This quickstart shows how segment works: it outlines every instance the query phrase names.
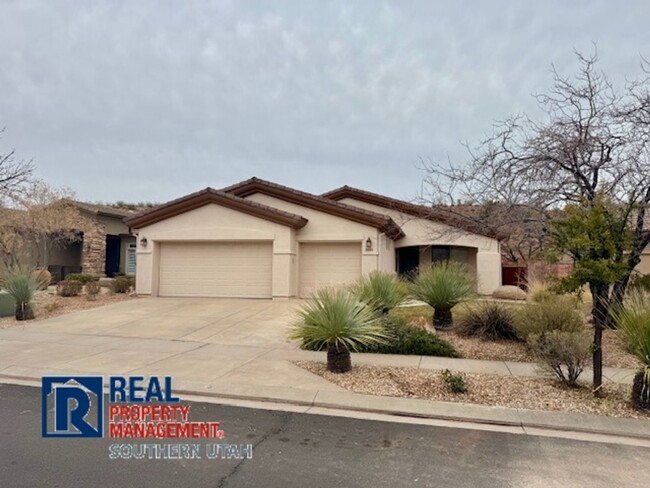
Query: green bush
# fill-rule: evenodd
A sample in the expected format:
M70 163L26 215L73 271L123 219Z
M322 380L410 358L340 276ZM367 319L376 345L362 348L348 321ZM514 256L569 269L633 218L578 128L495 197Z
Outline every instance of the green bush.
M43 289L47 284L44 279L39 277L39 273L35 273L34 269L21 267L17 267L10 270L4 278L2 285L8 294L12 296L16 304L16 309L15 314L16 320L29 320L34 318L34 312L32 302L34 294L39 290Z
M96 300L97 296L100 294L101 290L101 286L99 282L97 281L88 282L85 286L86 298L89 300Z
M58 295L64 297L70 297L77 296L81 293L83 286L82 281L72 280L66 280L61 281L57 284L56 289Z
M64 281L77 281L84 285L91 282L100 280L98 279L100 278L89 274L79 273L70 273L65 276Z
M632 392L632 402L637 408L650 409L650 295L637 291L633 292L624 304L624 308L617 309L614 313L614 318L617 324L619 333L623 338L629 351L635 355L643 365L634 378Z
M385 332L386 340L381 344L369 344L363 345L357 348L356 352L386 354L415 355L447 357L459 357L459 355L452 345L438 336L425 330L408 326L404 320L396 317L388 316L381 319ZM316 347L312 344L308 344L303 341L302 349L319 350L323 347Z
M446 369L441 372L441 376L442 380L446 383L451 392L458 394L461 393L466 393L468 389L465 380L463 373L453 373L448 369Z
M487 301L469 307L468 311L459 322L456 327L456 332L462 336L475 336L485 340L520 340L515 327L515 321L514 316L510 309L501 303Z
M359 299L370 306L375 310L383 314L387 314L391 310L404 302L408 295L408 285L402 281L393 273L376 271L359 281L352 289Z
M433 323L436 328L447 329L453 327L452 312L453 307L474 297L476 284L467 267L461 263L450 261L434 264L421 270L414 280L411 286L411 291L414 298L422 301L434 308Z
M530 335L537 334L544 334L556 330L567 332L581 332L585 330L585 325L579 311L576 298L568 295L552 295L538 302L528 303L520 307L514 315L515 320L514 325L518 335L523 340L527 340Z
M384 342L387 337L383 326L373 310L347 290L323 288L316 292L299 312L299 321L294 325L290 335L291 339L302 340L302 348L316 350L327 349L327 367L330 372L343 373L351 369L350 351L358 351Z
M119 277L114 277L111 281L109 286L112 292L117 293L128 293L132 289L134 285L134 281L133 277L127 276L117 276Z

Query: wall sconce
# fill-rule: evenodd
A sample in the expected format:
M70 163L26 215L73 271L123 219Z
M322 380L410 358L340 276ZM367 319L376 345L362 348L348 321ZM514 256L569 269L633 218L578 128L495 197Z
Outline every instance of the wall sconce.
M144 248L148 247L147 246L147 238L143 236L140 240L140 246Z
M365 250L367 251L371 251L372 249L372 241L370 237L368 237L365 242Z

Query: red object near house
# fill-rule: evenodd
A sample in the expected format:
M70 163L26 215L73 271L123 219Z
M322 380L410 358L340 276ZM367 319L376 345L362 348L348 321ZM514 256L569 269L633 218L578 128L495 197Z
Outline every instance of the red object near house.
M524 266L502 266L502 285L508 285L517 286L525 290L527 289L527 282L528 268Z

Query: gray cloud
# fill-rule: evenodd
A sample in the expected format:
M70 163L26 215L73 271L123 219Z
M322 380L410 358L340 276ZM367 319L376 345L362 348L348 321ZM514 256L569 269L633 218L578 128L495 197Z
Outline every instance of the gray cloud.
M588 51L597 40L603 66L618 84L638 73L639 54L650 55L649 2L515 2L246 2L160 2L150 1L40 2L0 0L0 67L0 124L8 126L0 147L15 146L23 157L34 157L39 176L54 184L71 186L84 200L166 200L206 186L221 186L255 175L318 193L345 183L400 197L413 197L419 186L418 157L464 159L459 140L478 141L494 121L511 113L535 110L532 95L550 84L549 63L568 73L574 67L572 48Z

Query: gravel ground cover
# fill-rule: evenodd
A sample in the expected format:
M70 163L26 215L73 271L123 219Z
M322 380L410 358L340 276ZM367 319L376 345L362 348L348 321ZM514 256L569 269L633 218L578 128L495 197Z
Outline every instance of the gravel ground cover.
M603 399L595 398L586 382L578 388L567 388L552 378L531 378L511 377L483 374L462 374L469 390L465 393L452 393L442 379L439 371L423 370L411 368L385 367L362 365L355 365L349 373L337 374L328 372L324 363L318 362L296 362L298 366L339 386L357 393L407 398L412 398L529 409L583 413L619 417L650 419L650 412L636 410L629 405L630 386L610 383L605 384L606 395Z
M4 317L0 318L0 328L5 328L15 326L24 326L34 322L81 310L99 307L123 301L137 299L129 294L111 294L107 288L102 288L101 294L94 300L88 300L86 296L82 295L74 297L63 297L57 296L54 287L51 287L47 290L39 292L35 295L34 302L36 306L35 313L35 319L28 321L16 321L14 316Z

